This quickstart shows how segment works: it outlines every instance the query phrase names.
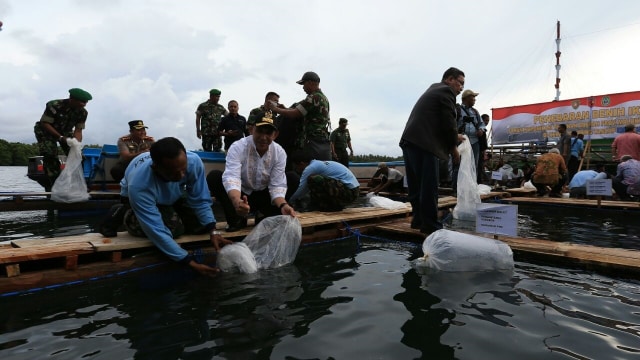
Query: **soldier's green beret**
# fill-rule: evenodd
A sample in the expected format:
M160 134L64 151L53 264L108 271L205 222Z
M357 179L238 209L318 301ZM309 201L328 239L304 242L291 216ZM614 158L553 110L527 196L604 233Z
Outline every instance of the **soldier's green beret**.
M221 91L217 89L212 89L209 91L210 95L221 95Z
M84 102L87 102L92 99L92 95L86 91L82 89L78 88L73 88L69 90L70 99L71 98Z

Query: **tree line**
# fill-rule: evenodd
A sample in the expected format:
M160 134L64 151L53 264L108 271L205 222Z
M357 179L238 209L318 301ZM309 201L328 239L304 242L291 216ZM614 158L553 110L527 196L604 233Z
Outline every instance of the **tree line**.
M29 157L36 156L39 154L37 143L27 144L16 142L9 142L3 139L0 139L0 166L27 166ZM403 159L401 156L397 157L393 157L381 155L367 154L369 155L354 155L350 160L353 162L379 162L402 161ZM101 148L101 145L94 144L90 144L83 147L97 148ZM59 149L59 154L63 154L60 148Z
M0 166L27 166L29 157L37 156L39 153L37 143L27 144L16 142L9 142L3 139L0 139ZM86 145L83 147L90 147L101 148L101 145ZM59 146L58 154L63 154L62 150Z

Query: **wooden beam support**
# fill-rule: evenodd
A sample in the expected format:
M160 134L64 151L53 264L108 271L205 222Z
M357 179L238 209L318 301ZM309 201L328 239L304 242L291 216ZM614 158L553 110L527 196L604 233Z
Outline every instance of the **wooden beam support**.
M78 267L78 255L69 255L65 257L65 270L76 270Z
M20 275L20 268L19 264L10 264L5 266L6 274L7 272L7 277L15 277Z

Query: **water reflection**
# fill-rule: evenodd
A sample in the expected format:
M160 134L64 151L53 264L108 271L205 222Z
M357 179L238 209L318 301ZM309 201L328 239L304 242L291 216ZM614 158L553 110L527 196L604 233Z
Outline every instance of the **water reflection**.
M71 287L0 299L0 358L12 359L69 358L205 359L218 358L245 359L272 358L276 359L295 358L502 359L631 358L640 354L640 282L609 278L587 272L518 262L513 273L419 273L410 266L410 260L418 256L419 248L397 243L364 242L360 248L352 241L334 245L302 248L295 265L249 275L225 274L213 279L196 276L187 269L172 267Z
M452 320L456 315L445 308L436 309L432 306L441 301L438 297L432 294L422 287L422 278L415 270L411 269L402 275L402 285L404 292L398 294L393 297L394 301L402 302L412 317L405 322L401 328L403 335L401 342L407 346L418 350L422 353L422 358L449 359L453 358L454 352L454 347L441 343L441 337L448 329Z

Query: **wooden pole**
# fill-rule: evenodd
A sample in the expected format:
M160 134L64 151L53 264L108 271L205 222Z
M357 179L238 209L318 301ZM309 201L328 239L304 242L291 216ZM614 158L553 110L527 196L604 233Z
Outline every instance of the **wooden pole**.
M577 172L581 171L584 160L587 158L587 162L586 166L587 170L589 166L589 158L586 157L589 156L591 141L591 139L588 139L584 149L582 158L581 160Z

